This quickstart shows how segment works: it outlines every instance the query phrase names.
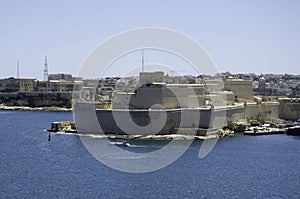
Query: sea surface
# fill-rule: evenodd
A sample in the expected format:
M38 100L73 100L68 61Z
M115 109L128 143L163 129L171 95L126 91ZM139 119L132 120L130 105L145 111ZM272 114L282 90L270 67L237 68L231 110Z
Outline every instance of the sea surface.
M300 198L300 137L283 135L255 136L257 137L237 135L233 137L220 139L210 154L203 159L197 158L202 141L194 141L190 148L176 161L170 165L160 170L148 173L135 174L118 171L110 168L97 161L86 149L78 136L69 134L52 134L51 141L48 141L48 133L44 130L49 128L52 121L69 120L73 118L72 113L23 111L0 111L0 198ZM138 141L134 146L136 151L141 153L153 150L166 143L161 141Z

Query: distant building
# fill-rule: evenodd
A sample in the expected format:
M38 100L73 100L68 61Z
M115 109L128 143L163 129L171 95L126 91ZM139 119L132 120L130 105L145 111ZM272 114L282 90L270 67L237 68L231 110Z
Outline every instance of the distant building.
M19 92L21 89L22 82L30 82L34 79L17 78L9 77L11 78L1 79L0 82L0 92Z
M20 91L23 92L31 92L35 91L36 87L36 79L23 79L21 80Z
M73 91L74 83L73 81L65 81L57 80L54 80L50 81L36 81L36 89L35 87L34 91L43 92L69 92Z
M254 89L255 94L264 96L268 96L274 94L272 95L276 94L277 96L276 89L272 89L272 87L269 82L267 84L266 79L266 78L262 76L258 79L258 87Z
M73 91L74 83L73 81L59 81L58 83L59 87L58 88L58 92L71 92Z
M48 78L49 82L51 80L64 80L69 81L74 80L74 79L71 74L58 73L56 74L50 74L49 73Z
M74 83L73 81L56 80L46 81L41 81L34 79L22 79L20 89L19 91L22 92L69 92L73 91Z
M259 79L258 90L259 93L265 93L266 91L266 81L264 77L260 77Z
M40 92L53 92L57 90L55 87L57 86L53 84L52 84L48 81L36 81L36 86L35 91Z

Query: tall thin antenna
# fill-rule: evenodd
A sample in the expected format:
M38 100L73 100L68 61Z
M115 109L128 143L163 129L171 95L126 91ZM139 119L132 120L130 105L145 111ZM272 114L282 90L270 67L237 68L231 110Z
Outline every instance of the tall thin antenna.
M44 81L48 81L48 69L47 60L47 56L45 56L44 69Z
M142 50L142 72L144 72L144 50Z
M19 65L19 61L17 61L17 78L21 77L20 76Z

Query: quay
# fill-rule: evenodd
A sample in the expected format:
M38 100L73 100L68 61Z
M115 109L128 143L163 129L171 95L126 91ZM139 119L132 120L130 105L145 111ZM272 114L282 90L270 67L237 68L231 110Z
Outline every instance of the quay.
M220 137L233 136L238 133L242 133L244 135L249 136L272 135L280 134L295 135L300 135L300 126L296 126L285 128L281 128L269 127L269 125L250 127L243 131L236 131L236 129L229 130L228 126L220 130L216 129L189 128L175 129L169 134L163 135L137 135L117 134L110 132L99 134L100 133L92 134L83 133L76 131L75 121L57 121L51 123L51 128L46 131L50 132L54 132L72 133L78 135L92 135L100 138L121 139L127 139L150 140L169 140L173 139L182 140L192 140L190 139L199 140L214 139ZM240 124L233 124L240 129ZM182 134L175 134L179 129Z
M199 140L214 139L219 137L221 132L217 129L202 129L198 128L196 129L188 128L180 129L185 134L176 134L175 131L179 129L174 129L174 132L170 132L170 134L162 135L136 135L118 134L112 133L110 132L102 134L97 133L95 134L90 134L78 132L76 129L75 122L73 121L57 121L51 123L51 128L46 131L56 133L60 132L67 133L72 133L78 135L92 135L95 137L101 138L118 139L122 139L149 140L173 140L171 139L180 140Z
M58 122L52 122L51 124L51 128L46 131L50 132L58 132L73 133L77 133L74 121L62 121Z

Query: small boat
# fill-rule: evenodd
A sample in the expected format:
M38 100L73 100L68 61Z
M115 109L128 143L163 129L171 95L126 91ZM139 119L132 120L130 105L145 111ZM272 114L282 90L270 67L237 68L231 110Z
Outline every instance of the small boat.
M287 130L286 134L289 135L298 135L299 137L300 133L300 126L292 126L294 127L289 127Z
M265 135L269 132L263 127L252 127L249 129L244 131L244 135Z
M131 146L130 143L129 143L125 141L113 141L109 143L111 145L122 146L126 147L130 147Z
M267 135L278 134L282 134L286 133L286 129L274 128L264 126L262 127L253 127L248 130L246 130L244 131L244 135L255 135L253 136L260 135Z

